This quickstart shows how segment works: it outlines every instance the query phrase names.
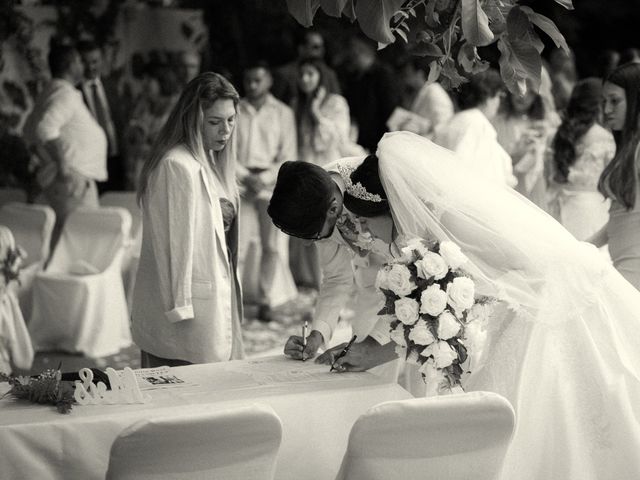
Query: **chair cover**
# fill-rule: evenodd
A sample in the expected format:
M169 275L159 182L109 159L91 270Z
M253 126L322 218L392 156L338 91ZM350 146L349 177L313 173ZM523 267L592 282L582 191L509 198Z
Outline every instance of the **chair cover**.
M0 279L0 372L11 373L13 366L27 370L31 368L34 354L30 338L14 291L6 286L3 275ZM15 242L11 230L5 226L0 226L0 263L4 262L9 249L15 248Z
M13 202L27 202L27 195L26 191L18 188L13 188L5 187L0 189L0 207L8 203Z
M126 429L117 437L112 446L106 480L129 480L175 479L194 480L202 479L213 480L264 480L273 479L276 463L276 457L281 442L282 432L281 421L271 407L257 404L251 406L196 414L181 413L168 417L140 421Z
M498 478L503 460L515 426L515 413L507 400L499 395L488 392L472 392L382 403L372 408L358 419L352 428L347 449L337 480L403 480L407 479L488 480Z
M121 349L131 344L128 312L121 274L121 264L129 236L131 217L126 210L115 207L105 208L79 208L68 217L50 262L45 271L36 275L33 293L33 309L29 325L33 343L37 350L54 349L83 353L90 357L101 357L117 353Z
M129 211L132 219L132 223L128 245L126 249L122 264L122 268L123 282L127 299L127 303L130 309L133 295L134 284L139 262L142 242L142 212L136 200L136 193L132 191L108 191L101 196L99 201L101 206L121 207Z
M42 271L49 256L51 236L55 220L55 213L51 207L44 205L38 205L16 202L12 202L0 207L0 224L9 227L14 235L17 244L23 248L27 254L20 276L20 284L17 289L20 307L25 318L30 318L32 307L32 287L36 273Z

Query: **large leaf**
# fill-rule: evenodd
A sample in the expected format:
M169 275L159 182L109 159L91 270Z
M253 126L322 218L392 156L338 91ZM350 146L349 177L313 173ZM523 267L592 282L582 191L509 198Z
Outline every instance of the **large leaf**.
M290 13L302 26L307 27L312 26L314 16L320 5L320 0L286 0L288 9Z
M515 93L524 94L527 88L527 80L532 88L537 92L540 86L542 65L541 57L535 47L520 40L511 40L507 37L502 37L498 42L498 47L501 53L499 62L501 75L510 91Z
M342 13L347 17L349 18L352 23L355 22L356 18L355 8L354 1L356 0L347 0L347 2L344 8Z
M320 0L320 4L321 8L327 15L335 17L340 18L344 9L346 5L349 0Z
M528 17L531 22L547 34L553 41L557 47L562 49L569 53L570 51L565 39L552 20L542 15L535 12L529 7L524 6L520 8Z
M507 17L507 34L510 42L513 43L522 42L531 45L536 49L539 54L544 49L544 45L535 31L527 14L518 6L514 6L510 11Z
M402 6L405 0L358 0L355 4L355 12L361 29L367 36L383 44L389 44L393 42L395 38L390 28L390 21L393 16Z
M574 8L572 2L572 0L553 0L557 3L569 10L573 10Z
M489 26L489 21L487 16L480 4L479 0L461 0L461 9L462 29L467 42L475 46L482 46L487 45L493 41L494 36Z

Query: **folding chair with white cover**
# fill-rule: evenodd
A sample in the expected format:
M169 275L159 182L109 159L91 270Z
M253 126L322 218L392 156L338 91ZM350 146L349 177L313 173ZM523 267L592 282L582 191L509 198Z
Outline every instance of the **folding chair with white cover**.
M136 192L130 191L110 191L103 193L99 200L101 206L108 207L120 207L128 210L132 218L132 224L129 239L129 244L124 255L122 267L123 281L128 305L131 306L134 284L140 256L142 241L142 212L136 200Z
M352 428L347 448L337 480L403 480L412 478L458 480L491 480L499 478L502 465L515 425L514 409L504 397L491 392L472 392L451 395L387 402L376 405L358 419Z
M31 368L34 354L29 334L14 291L7 287L3 274L0 278L0 372L11 373L13 366L26 370ZM4 262L10 249L15 248L15 241L10 229L4 226L0 226L0 263Z
M51 207L44 205L38 205L16 202L12 202L0 207L0 225L8 226L11 230L17 243L26 251L27 255L20 274L20 284L17 290L21 309L25 318L30 318L32 303L32 287L36 273L43 270L50 253L50 244L53 227L55 223L55 213Z
M256 404L251 406L196 414L180 413L170 417L142 420L124 430L115 440L111 449L107 480L153 480L157 479L212 480L269 480L274 478L276 459L282 437L282 422L270 406Z
M108 208L79 208L67 217L61 236L46 270L36 275L33 290L33 309L29 326L35 350L56 349L83 353L90 357L101 357L117 353L121 349L131 344L129 317L121 273L121 265L129 234L131 222L131 215L123 208L112 207Z
M0 206L13 202L27 202L27 194L24 190L17 188L4 187L0 189Z

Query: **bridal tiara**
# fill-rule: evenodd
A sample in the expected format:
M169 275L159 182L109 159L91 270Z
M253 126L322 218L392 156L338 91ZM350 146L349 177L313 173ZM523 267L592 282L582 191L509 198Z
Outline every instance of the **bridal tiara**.
M378 194L373 194L367 191L365 187L359 182L354 184L351 179L351 175L355 169L355 168L344 165L338 165L338 171L345 183L346 191L348 193L352 196L359 199L376 203L381 203L384 199Z

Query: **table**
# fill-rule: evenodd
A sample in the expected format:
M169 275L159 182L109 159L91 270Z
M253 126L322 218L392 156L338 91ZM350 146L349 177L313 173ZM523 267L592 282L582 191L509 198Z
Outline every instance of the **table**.
M171 414L180 411L191 413L259 403L270 405L283 421L283 438L277 461L276 479L326 480L335 478L346 447L350 430L356 419L370 407L385 401L412 398L406 390L370 373L328 373L328 367L308 362L298 362L280 356L238 361L171 368L171 373L192 385L144 391L152 397L150 403L129 405L75 406L69 415L58 414L53 407L36 405L7 398L0 400L0 477L8 479L104 479L107 470L110 448L115 438L123 429L141 419Z

